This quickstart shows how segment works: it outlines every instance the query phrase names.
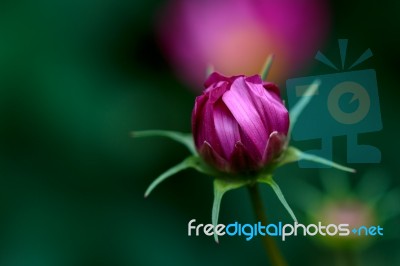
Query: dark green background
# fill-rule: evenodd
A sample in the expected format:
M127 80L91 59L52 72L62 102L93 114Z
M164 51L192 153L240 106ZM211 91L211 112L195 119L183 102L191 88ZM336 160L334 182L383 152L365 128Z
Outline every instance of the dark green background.
M223 237L219 246L209 237L187 237L187 223L192 217L203 223L210 223L212 199L212 179L189 170L163 183L147 200L142 197L145 189L157 175L187 155L186 149L165 139L131 139L128 133L133 130L164 129L189 132L192 106L196 95L176 78L160 51L154 31L155 16L165 1L58 0L17 1L1 0L0 5L0 266L94 265L265 265L266 261L259 237L247 243L243 238ZM360 173L350 178L356 184L362 174L372 168L383 168L390 177L391 187L399 186L399 106L400 6L396 1L332 1L332 28L325 47L320 47L328 57L339 59L336 39L349 38L349 60L353 61L368 47L375 53L362 67L376 69L377 73L383 124L383 131L361 136L361 140L379 147L382 152L382 163L378 165L355 165ZM291 265L331 265L334 252L302 236L278 243ZM384 230L387 235L361 254L365 265L400 265L398 217ZM247 190L242 189L227 194L223 201L220 222L240 221L245 223L254 221ZM301 169L294 164L279 172L276 179L290 201L302 193L295 185L294 179L303 179L318 186L318 171ZM290 222L290 218L268 187L263 187L263 196L271 221ZM345 138L336 138L336 160L344 162ZM316 63L313 69L304 69L300 75L330 72L329 68Z

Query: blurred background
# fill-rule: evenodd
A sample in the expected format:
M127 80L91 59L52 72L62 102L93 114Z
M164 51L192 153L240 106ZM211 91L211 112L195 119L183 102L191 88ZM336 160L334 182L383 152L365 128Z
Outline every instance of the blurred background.
M194 218L200 223L209 223L211 219L212 193L212 179L192 171L183 172L165 182L147 199L142 198L144 191L155 177L188 155L184 147L165 139L131 139L131 130L160 129L190 132L193 100L201 91L206 66L210 63L219 71L228 75L257 73L269 52L276 54L269 79L279 84L285 98L285 79L336 72L312 58L319 49L338 66L340 61L337 38L349 39L348 65L369 47L375 55L356 69L375 69L377 73L383 131L359 135L360 142L376 146L382 151L382 162L378 164L352 164L359 171L354 175L344 176L335 171L300 168L294 164L279 170L276 179L301 222L308 223L318 219L350 215L362 223L379 224L384 227L384 237L369 238L367 246L363 238L345 243L299 237L277 242L290 265L400 265L399 186L398 150L399 110L398 70L400 39L400 4L394 1L241 0L221 1L167 0L129 1L60 0L14 1L2 0L0 4L0 266L94 265L268 265L259 237L249 242L239 237L222 237L218 246L211 237L187 237L187 222ZM247 191L243 189L226 194L222 203L220 222L253 223L254 219ZM270 222L292 222L269 187L264 186L262 192ZM334 160L346 163L346 137L335 137L334 142ZM308 143L294 143L301 148Z

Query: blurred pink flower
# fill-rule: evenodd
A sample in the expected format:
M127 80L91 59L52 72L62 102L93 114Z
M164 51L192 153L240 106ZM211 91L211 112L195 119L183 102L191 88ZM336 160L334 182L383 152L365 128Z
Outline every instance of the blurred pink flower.
M241 74L252 75L259 72L267 56L271 53L275 54L275 60L268 79L279 83L287 78L290 74L302 67L311 60L326 35L329 22L329 14L326 0L202 0L173 0L165 9L159 21L159 30L162 48L181 77L191 84L200 85L204 77L207 65L213 65L215 70L228 76Z

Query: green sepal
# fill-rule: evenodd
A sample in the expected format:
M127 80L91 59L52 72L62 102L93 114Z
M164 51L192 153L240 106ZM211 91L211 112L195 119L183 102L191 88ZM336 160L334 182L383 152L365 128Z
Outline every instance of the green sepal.
M265 175L257 179L258 182L268 184L273 190L277 196L279 200L288 212L294 221L297 222L297 219L294 213L289 205L286 200L280 188L277 183L273 180L272 175Z
M219 213L221 202L223 196L227 191L239 188L245 186L249 184L249 181L235 180L235 181L219 179L215 179L214 182L214 198L212 210L212 223L214 228L217 226L218 222ZM218 235L214 232L214 238L217 243L219 243L218 239Z
M184 133L172 131L160 130L147 130L145 131L135 131L131 133L132 138L133 137L164 137L169 138L186 146L190 152L194 155L197 154L194 144L192 134L188 133Z
M273 62L274 56L274 54L270 54L267 58L260 73L261 79L264 81L266 81L268 75Z
M154 180L149 186L146 191L144 195L144 197L147 197L158 185L169 177L179 172L188 168L192 167L192 157L188 157L180 163L172 167L163 173Z
M338 169L344 171L354 173L357 171L355 169L344 166L316 155L311 154L303 152L300 150L292 146L289 146L284 152L284 153L278 163L277 167L283 166L283 165L294 162L302 160L312 161L317 163Z
M206 78L208 78L214 71L215 73L215 69L213 65L212 64L208 64L206 68Z
M307 89L304 94L305 96L301 97L301 98L289 112L290 118L290 123L289 128L288 139L290 139L292 131L296 123L298 118L304 109L306 107L317 90L321 82L320 80L315 80Z
M190 156L178 164L172 167L163 173L154 180L149 186L146 191L144 195L146 197L163 181L179 172L189 168L192 168L196 170L201 173L208 175L218 175L218 172L217 172L206 164L205 164L201 158L195 155L194 156Z

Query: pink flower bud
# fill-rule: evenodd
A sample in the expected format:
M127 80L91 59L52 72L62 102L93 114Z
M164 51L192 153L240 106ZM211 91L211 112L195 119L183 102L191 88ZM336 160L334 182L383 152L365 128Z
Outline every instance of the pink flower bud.
M256 172L270 163L280 155L285 145L289 124L289 114L280 97L279 89L275 84L263 82L259 75L247 77L242 75L241 76L225 77L213 72L205 83L206 90L196 99L192 117L192 128L195 145L201 157L208 163L221 171L231 173Z

